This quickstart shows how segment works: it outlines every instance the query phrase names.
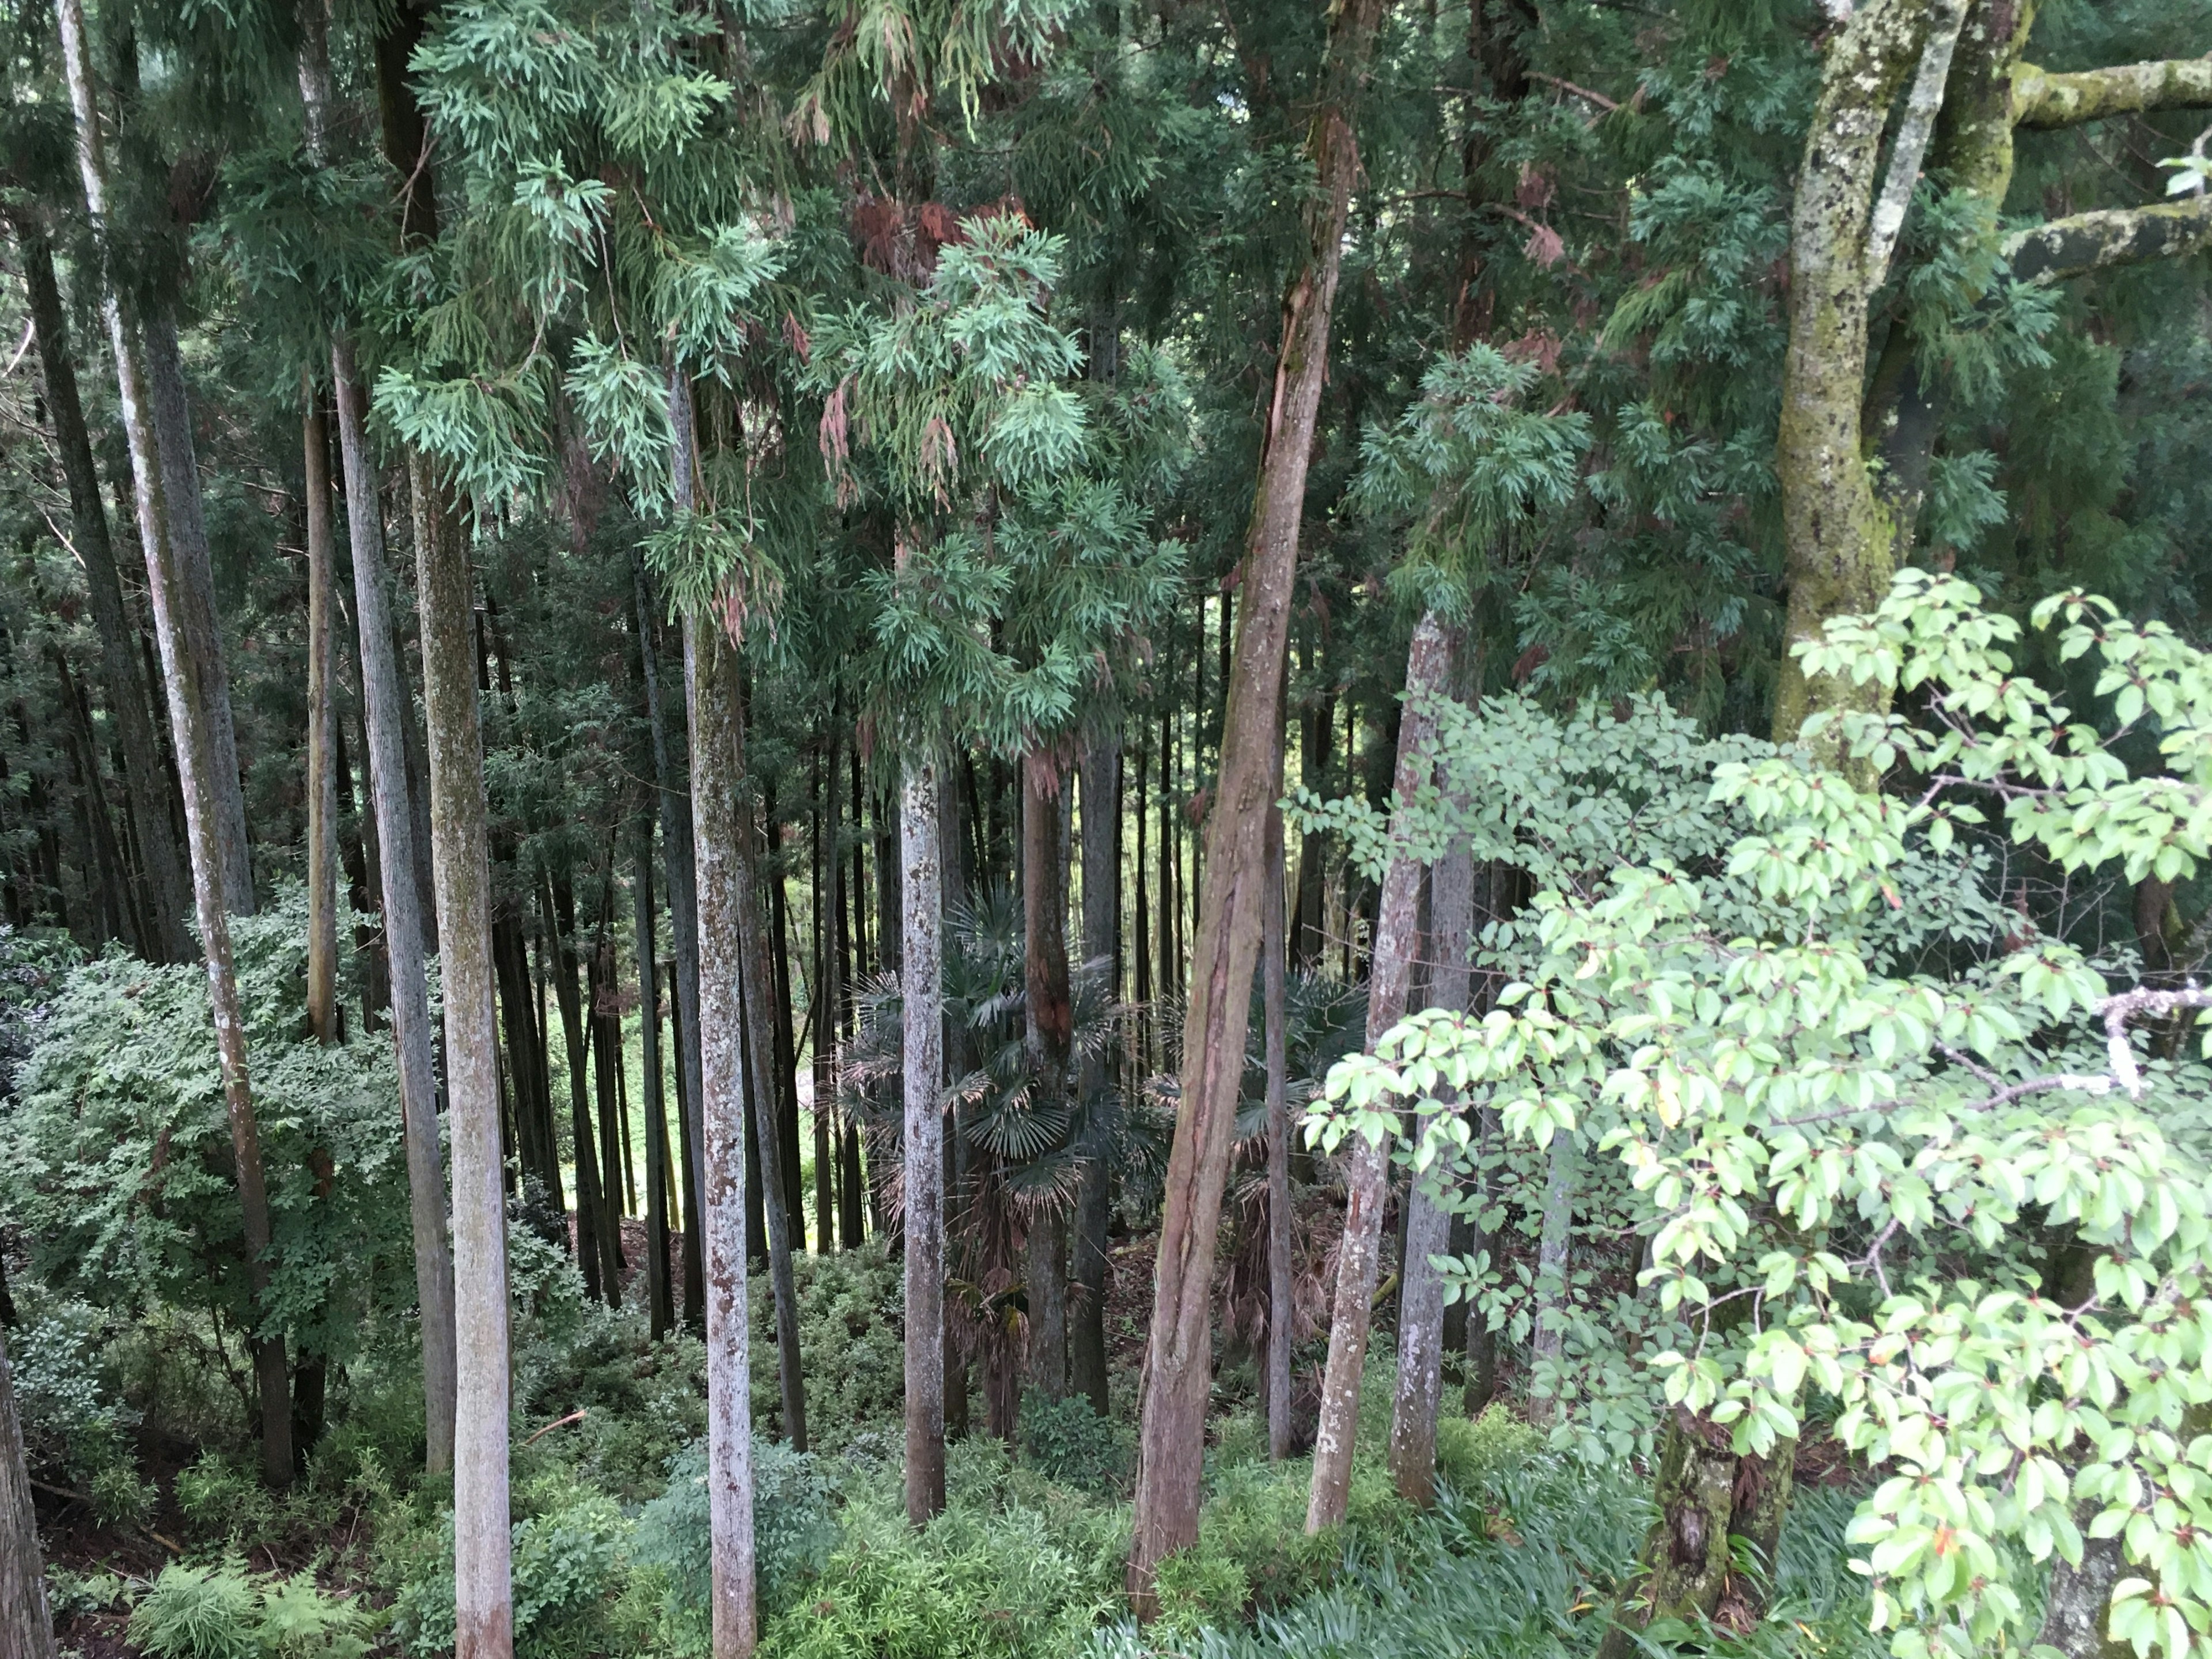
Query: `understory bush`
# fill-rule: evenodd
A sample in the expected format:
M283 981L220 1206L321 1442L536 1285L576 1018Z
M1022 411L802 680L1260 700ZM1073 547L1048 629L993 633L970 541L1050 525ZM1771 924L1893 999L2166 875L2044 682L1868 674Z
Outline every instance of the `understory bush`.
M329 1595L317 1585L313 1572L263 1577L252 1575L235 1559L211 1565L173 1565L164 1569L134 1608L128 1626L131 1641L153 1659L364 1659L375 1616L361 1607L352 1595Z

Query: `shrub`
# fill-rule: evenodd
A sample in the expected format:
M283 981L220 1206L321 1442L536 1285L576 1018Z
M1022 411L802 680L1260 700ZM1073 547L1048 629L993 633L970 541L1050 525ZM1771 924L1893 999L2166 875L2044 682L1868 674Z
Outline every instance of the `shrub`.
M1054 1401L1032 1389L1026 1393L1021 1407L1020 1421L1024 1461L1053 1480L1079 1490L1109 1496L1120 1491L1127 1477L1131 1461L1127 1431L1123 1426L1097 1414L1087 1398L1076 1395Z
M763 1612L771 1613L787 1602L826 1565L837 1545L838 1531L830 1505L834 1485L817 1460L779 1443L757 1442L754 1448L754 1511L757 1583ZM704 1649L710 1592L709 1512L704 1446L694 1446L670 1459L667 1489L640 1512L632 1547L633 1561L661 1577L663 1630L680 1650Z
M258 1535L265 1531L274 1518L273 1507L255 1474L237 1462L210 1450L178 1474L175 1489L178 1507L195 1527L210 1533L220 1533L234 1540L244 1535Z
M362 1659L370 1651L367 1634L371 1620L352 1595L326 1595L318 1588L312 1572L304 1571L291 1577L267 1582L262 1589L257 1633L262 1651L276 1659Z
M514 1642L519 1659L590 1650L619 1581L626 1525L612 1501L596 1494L580 1496L562 1507L514 1522L512 1529ZM444 1516L441 1550L428 1570L404 1584L397 1598L394 1623L404 1651L416 1659L437 1659L454 1648L456 1620L451 1510Z
M252 1580L234 1561L203 1568L178 1564L167 1566L133 1611L128 1626L131 1641L155 1659L259 1659L257 1630L257 1594Z

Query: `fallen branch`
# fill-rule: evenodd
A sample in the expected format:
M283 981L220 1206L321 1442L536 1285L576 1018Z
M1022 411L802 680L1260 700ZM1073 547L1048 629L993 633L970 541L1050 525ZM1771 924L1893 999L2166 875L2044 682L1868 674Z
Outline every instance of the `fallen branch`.
M586 1415L586 1408L580 1408L545 1425L528 1437L523 1444L526 1446L534 1443L544 1436L562 1426L583 1419Z

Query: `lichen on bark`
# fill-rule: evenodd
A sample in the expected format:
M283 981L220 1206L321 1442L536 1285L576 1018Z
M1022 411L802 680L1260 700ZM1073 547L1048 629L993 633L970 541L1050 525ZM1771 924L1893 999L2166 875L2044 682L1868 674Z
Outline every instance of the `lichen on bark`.
M1861 422L1869 291L1880 274L1868 270L1869 221L1885 123L1905 78L1918 62L1933 0L1869 0L1831 45L1807 142L1792 215L1789 341L1777 454L1784 524L1789 647L1815 638L1828 618L1873 608L1888 586L1893 566L1894 519L1877 494L1863 454ZM1874 708L1875 689L1826 682L1816 697L1794 653L1785 658L1777 693L1773 729L1777 740L1793 741L1815 708ZM1832 730L1821 744L1831 762L1842 760L1838 737Z

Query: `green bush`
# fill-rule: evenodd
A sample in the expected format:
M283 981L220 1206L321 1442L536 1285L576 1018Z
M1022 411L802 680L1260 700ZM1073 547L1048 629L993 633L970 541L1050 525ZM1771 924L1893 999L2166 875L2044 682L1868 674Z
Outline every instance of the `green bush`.
M1132 1463L1129 1432L1121 1425L1097 1415L1086 1397L1073 1395L1054 1401L1033 1389L1024 1393L1019 1419L1024 1462L1056 1482L1086 1492L1111 1496L1121 1490Z
M257 1578L234 1559L209 1566L167 1565L135 1607L128 1626L131 1641L153 1659L365 1659L372 1618L352 1595L326 1594L319 1588L311 1571L287 1577Z
M757 1442L752 1451L757 1582L763 1613L774 1613L820 1573L838 1544L838 1528L830 1505L835 1486L818 1460L779 1443ZM640 1511L630 1553L635 1565L659 1576L662 1629L678 1650L703 1650L708 1627L710 1583L709 1516L706 1452L696 1445L670 1459L667 1490Z
M234 1540L241 1537L264 1535L275 1519L275 1510L256 1473L239 1462L210 1449L178 1474L175 1487L176 1502L186 1519L203 1533L224 1535Z
M517 1659L558 1659L594 1650L621 1580L627 1526L613 1501L598 1494L583 1494L560 1508L515 1522L512 1528L514 1639ZM428 1570L404 1586L396 1600L394 1623L404 1651L415 1659L438 1659L454 1649L456 1617L452 1515L444 1517L441 1552Z
M251 1577L235 1562L203 1567L177 1564L167 1566L133 1611L128 1626L131 1641L155 1659L259 1659L257 1628L258 1596Z

